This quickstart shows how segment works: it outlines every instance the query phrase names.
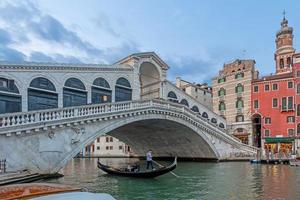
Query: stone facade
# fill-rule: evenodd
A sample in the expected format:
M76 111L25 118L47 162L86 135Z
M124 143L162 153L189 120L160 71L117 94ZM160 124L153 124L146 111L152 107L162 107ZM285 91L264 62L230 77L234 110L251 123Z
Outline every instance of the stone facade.
M251 113L251 81L257 77L258 73L255 69L255 60L237 60L231 63L224 64L223 69L219 71L219 75L212 80L213 100L213 111L224 117L226 120L229 134L234 135L240 139L245 143L252 144L252 136Z
M206 84L199 84L191 83L187 81L183 80L179 77L176 77L176 86L181 89L189 95L205 106L211 110L212 110L212 89Z

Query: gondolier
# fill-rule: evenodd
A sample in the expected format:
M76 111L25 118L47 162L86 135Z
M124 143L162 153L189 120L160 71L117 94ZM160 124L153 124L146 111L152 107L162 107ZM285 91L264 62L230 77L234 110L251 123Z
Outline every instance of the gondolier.
M149 150L146 155L147 165L147 171L151 165L151 167L152 171L153 170L153 166L152 155L152 150Z

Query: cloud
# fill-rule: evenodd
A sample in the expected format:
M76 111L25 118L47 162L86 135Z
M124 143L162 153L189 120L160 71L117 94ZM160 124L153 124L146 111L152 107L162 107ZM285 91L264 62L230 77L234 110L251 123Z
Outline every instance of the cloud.
M0 53L0 60L8 60L13 61L14 58L17 61L26 60L24 61L55 62L65 62L72 63L76 62L95 63L111 63L130 53L138 52L137 44L128 40L123 41L120 45L102 49L85 40L75 31L68 28L61 22L53 16L43 12L37 5L29 1L16 1L12 3L11 1L4 1L0 3L0 34L1 48L4 52ZM114 37L120 37L120 34L117 33L110 24L108 18L103 17L100 24L100 20L97 24Z

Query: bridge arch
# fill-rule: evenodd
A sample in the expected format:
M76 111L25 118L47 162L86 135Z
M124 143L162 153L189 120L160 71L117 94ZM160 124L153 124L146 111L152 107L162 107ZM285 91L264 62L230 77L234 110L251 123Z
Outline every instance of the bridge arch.
M202 159L218 160L220 158L220 154L214 145L215 140L209 137L201 130L195 126L191 126L187 121L176 117L169 116L167 120L163 113L152 113L154 114L141 115L137 115L126 120L121 120L108 122L104 128L98 128L101 126L95 126L99 129L91 128L92 132L88 133L90 137L87 137L62 160L58 166L57 170L66 165L69 160L70 160L79 153L81 149L88 145L102 135L110 135L115 137L130 145L133 150L139 155L144 156L148 149L153 149L155 157L158 153L162 157L171 157L176 155L180 157L184 157L184 155L188 153L193 158L202 157ZM158 148L165 147L166 152L158 151L154 150ZM141 127L145 127L141 130L145 132L138 131ZM162 127L167 127L167 131ZM163 143L156 143L161 142Z

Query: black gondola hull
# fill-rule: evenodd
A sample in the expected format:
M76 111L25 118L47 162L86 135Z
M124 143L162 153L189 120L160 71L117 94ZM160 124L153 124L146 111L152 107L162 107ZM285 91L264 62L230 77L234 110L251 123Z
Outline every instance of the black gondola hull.
M149 171L137 172L131 172L123 171L119 169L108 166L101 164L98 160L98 168L109 174L114 175L126 177L146 178L153 178L167 173L170 172L176 168L177 164L177 160L175 157L175 160L170 166L164 167Z

